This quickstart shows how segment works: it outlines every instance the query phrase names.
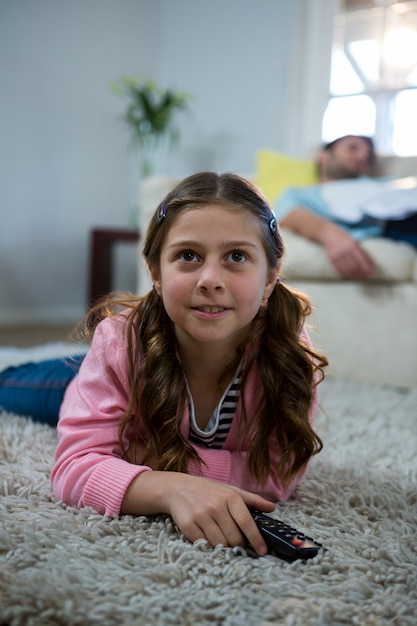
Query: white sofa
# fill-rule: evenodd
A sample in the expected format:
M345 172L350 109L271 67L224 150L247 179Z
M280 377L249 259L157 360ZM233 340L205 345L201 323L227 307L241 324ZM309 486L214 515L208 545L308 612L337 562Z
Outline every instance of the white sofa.
M330 363L328 374L340 378L390 384L402 387L417 387L417 254L414 248L406 244L380 238L370 239L363 242L364 247L374 260L377 271L373 281L353 281L340 279L329 262L322 247L283 229L287 252L282 272L284 281L293 287L308 294L314 306L310 332L315 344L328 356ZM141 184L139 225L143 234L151 215L161 200L177 184L177 179L162 176L146 178ZM413 175L417 174L417 158L384 157L378 160L378 174ZM140 260L138 293L143 293L149 289L150 283L143 265Z

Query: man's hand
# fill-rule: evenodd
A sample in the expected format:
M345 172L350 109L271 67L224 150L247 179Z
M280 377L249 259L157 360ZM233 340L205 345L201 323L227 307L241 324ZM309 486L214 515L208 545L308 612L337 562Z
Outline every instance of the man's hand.
M354 239L346 232L334 224L328 222L323 230L321 239L329 259L336 270L343 278L362 279L370 279L373 275L373 264L372 260L355 239Z
M323 245L330 261L335 269L344 279L368 279L372 277L374 272L373 261L358 243L344 230L332 222L320 216L316 215L304 207L297 207L290 212L282 222L282 226L289 229L302 236Z

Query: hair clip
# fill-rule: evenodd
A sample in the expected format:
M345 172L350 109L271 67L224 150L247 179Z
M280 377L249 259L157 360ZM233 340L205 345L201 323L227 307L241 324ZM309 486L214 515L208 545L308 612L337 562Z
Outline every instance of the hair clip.
M166 216L166 209L165 204L164 202L161 206L161 207L156 219L156 222L158 226L162 223Z
M269 223L269 226L272 233L275 234L277 231L277 223L275 215L273 213L273 216Z

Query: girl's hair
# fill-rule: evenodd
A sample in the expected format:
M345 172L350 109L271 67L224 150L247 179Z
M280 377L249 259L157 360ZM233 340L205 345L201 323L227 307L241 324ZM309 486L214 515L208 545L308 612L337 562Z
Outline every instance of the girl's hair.
M225 367L219 383L230 380L243 357L243 366L241 400L249 372L255 367L263 384L264 399L253 415L248 415L243 404L240 446L246 437L249 442L248 464L252 476L262 484L270 472L287 484L313 455L320 451L322 443L309 422L309 414L314 398L314 387L324 378L323 369L327 364L325 357L315 352L300 333L306 318L312 311L306 296L294 291L279 281L276 285L266 307L262 307L253 322L249 337L238 348L235 356ZM154 288L142 298L128 294L111 295L93 308L87 316L86 328L93 331L99 321L108 315L115 315L123 308L129 308L127 328L127 346L130 370L131 390L129 404L119 429L120 443L127 427L139 426L139 419L145 431L146 456L143 463L157 458L157 469L186 472L190 460L201 462L195 450L183 436L180 427L187 398L185 378L177 355L176 337L172 323L157 292ZM220 175L210 172L202 172L184 179L166 197L156 210L148 228L143 250L148 267L158 269L163 244L172 224L186 210L203 208L211 204L223 204L229 208L248 212L258 220L260 235L269 267L274 270L281 262L284 252L284 245L273 214L266 200L256 187L245 179L230 173ZM271 437L275 439L281 458L277 467L271 467L268 444ZM246 350L249 341L254 350Z

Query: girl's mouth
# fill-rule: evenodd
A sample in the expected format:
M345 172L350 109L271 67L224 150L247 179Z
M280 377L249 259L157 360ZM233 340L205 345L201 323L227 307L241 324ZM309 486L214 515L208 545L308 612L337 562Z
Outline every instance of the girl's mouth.
M222 307L208 306L206 307L197 307L197 310L206 313L217 313L225 311L226 309Z
M204 306L200 307L194 307L193 309L196 315L202 319L212 320L217 319L223 318L227 314L230 309L225 307L213 306Z

